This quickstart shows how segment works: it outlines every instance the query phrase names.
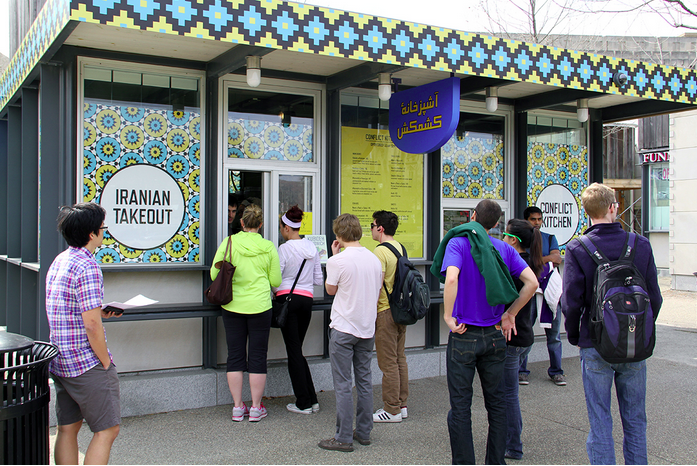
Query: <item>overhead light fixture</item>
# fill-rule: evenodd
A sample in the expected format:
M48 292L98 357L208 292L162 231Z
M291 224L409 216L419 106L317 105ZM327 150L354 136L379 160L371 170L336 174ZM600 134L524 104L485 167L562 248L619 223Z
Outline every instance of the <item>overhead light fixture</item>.
M491 112L495 112L498 107L498 93L496 87L486 87L486 107L487 111Z
M378 92L379 99L383 101L387 101L390 99L392 92L391 84L390 73L379 73L378 78L379 81Z
M583 123L587 121L589 117L588 99L577 99L577 118L579 122Z
M246 69L247 84L251 87L259 87L261 80L261 70L260 68L261 56L246 56Z

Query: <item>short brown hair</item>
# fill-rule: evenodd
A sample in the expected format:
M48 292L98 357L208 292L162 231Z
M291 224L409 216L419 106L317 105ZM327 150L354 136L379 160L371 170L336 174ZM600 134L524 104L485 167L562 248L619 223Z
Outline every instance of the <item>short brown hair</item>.
M582 205L588 216L592 219L602 218L606 215L611 204L616 203L615 190L601 183L593 183L584 190L581 197Z
M488 199L486 199L479 202L475 208L477 215L476 221L488 230L496 226L500 219L502 212L500 205L495 201Z
M255 229L260 227L263 222L263 215L261 207L255 204L251 204L246 207L242 216L242 220L245 228Z
M359 219L355 215L349 214L340 214L333 222L332 229L337 238L340 238L347 242L359 241L362 236L362 230Z

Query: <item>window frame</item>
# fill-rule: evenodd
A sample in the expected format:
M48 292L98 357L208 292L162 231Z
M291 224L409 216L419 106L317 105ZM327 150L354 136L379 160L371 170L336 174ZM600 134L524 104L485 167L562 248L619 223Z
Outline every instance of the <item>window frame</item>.
M206 114L206 86L205 71L159 65L136 63L90 57L78 56L77 61L78 65L77 88L77 111L75 117L77 132L76 144L75 195L78 202L82 202L84 185L84 170L81 160L84 144L81 136L84 132L84 116L81 110L84 106L85 98L84 94L85 68L94 68L123 72L144 73L179 78L196 78L199 83L199 116L201 120L200 129L200 140L204 142L207 136L205 120ZM207 269L205 262L205 252L206 246L204 241L206 225L206 211L203 207L199 212L199 235L199 262L127 263L122 262L111 264L100 263L100 267L112 271L137 269L142 271L156 269L160 270L169 268L184 269ZM200 143L199 180L199 202L201 206L206 206L206 157L205 144Z

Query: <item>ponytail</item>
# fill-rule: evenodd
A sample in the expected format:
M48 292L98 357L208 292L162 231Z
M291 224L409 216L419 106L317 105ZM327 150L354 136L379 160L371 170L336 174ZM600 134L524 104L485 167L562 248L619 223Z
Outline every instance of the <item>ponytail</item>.
M542 252L542 237L538 228L532 227L532 238L529 250L530 250L530 254L531 262L530 266L536 277L539 277L539 275L542 271L544 267Z

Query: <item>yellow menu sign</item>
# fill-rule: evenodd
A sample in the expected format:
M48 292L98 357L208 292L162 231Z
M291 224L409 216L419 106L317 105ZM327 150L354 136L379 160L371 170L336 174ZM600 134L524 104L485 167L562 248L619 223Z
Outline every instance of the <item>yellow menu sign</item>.
M401 151L392 142L388 130L342 127L341 190L341 213L351 213L358 217L363 228L362 245L371 250L378 244L372 239L370 228L373 211L384 210L394 212L399 218L399 226L394 238L401 242L407 250L409 257L423 257L423 244L424 230L423 220L424 184L423 154L409 154Z

